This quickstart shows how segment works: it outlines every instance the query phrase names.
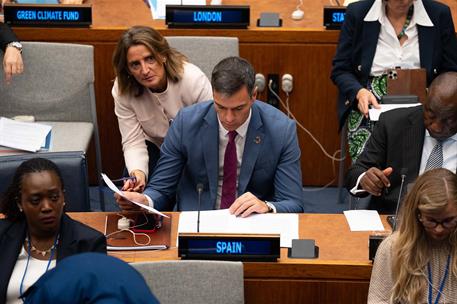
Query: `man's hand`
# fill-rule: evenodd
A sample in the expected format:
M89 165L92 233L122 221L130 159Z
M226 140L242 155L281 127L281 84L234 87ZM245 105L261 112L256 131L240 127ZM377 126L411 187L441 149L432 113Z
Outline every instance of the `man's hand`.
M3 64L4 74L6 83L10 83L13 75L20 74L22 73L24 68L23 66L23 62L21 54L19 50L14 47L11 46L6 48L4 55Z
M119 194L115 193L114 196L120 208L125 211L134 211L142 209L119 195ZM124 194L128 199L145 205L148 206L148 201L144 195L136 192L124 192Z
M368 90L364 88L363 88L358 91L356 98L358 102L358 110L367 118L368 118L368 114L369 106L370 104L377 109L381 109L377 101L375 96Z
M383 170L373 167L368 169L365 174L362 178L360 182L361 187L365 190L371 194L375 196L380 196L382 190L386 187L390 187L390 182L388 178L394 170L390 167Z
M146 181L146 177L144 172L140 170L133 170L130 174L130 176L134 176L136 180L126 180L122 188L123 191L127 191L132 192L130 191L139 192L143 192L145 187Z
M265 202L259 199L250 192L247 192L242 195L236 199L229 209L230 213L236 216L246 217L253 213L268 213L269 209Z

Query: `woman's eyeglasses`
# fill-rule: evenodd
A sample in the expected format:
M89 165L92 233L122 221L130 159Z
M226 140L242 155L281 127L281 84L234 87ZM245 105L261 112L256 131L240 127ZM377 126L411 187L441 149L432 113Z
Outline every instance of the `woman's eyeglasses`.
M439 221L432 219L426 219L422 218L419 214L419 220L425 228L435 228L439 225L440 225L444 228L451 229L451 228L455 228L457 225L457 217L453 217L445 219L441 221Z

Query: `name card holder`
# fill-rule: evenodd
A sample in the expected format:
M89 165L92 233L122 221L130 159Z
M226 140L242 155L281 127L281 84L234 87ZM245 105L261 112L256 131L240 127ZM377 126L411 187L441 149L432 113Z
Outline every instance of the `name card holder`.
M280 256L280 234L221 234L199 233L180 233L178 237L179 246L178 247L178 254L181 259L218 260L226 260L247 261L251 262L258 261L276 261Z
M165 23L170 28L219 28L234 29L247 28L250 23L250 7L246 5L231 6L225 5L214 5L210 6L202 5L166 5L166 16Z
M92 23L92 6L88 4L74 5L52 4L20 4L6 3L3 8L5 22L11 26L45 27L89 27Z
M326 29L333 30L337 30L341 29L341 27L345 19L346 10L346 6L324 6L323 20L323 24Z

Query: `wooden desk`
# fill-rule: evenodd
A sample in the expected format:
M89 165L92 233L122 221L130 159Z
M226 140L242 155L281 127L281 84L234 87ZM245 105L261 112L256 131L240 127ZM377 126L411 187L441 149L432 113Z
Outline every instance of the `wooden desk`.
M281 257L277 263L266 262L252 263L244 263L245 297L247 303L314 303L318 304L329 303L366 303L372 266L368 258L368 232L350 232L344 214L300 214L299 219L300 238L315 240L320 252L318 259L291 259L287 257L287 248L281 248ZM110 252L109 254L120 258L128 262L167 260L174 260L178 259L177 249L175 243L177 232L179 213L172 213L172 234L171 239L174 247L164 251ZM68 213L72 218L80 221L104 233L105 213ZM389 227L385 220L383 216L384 227Z

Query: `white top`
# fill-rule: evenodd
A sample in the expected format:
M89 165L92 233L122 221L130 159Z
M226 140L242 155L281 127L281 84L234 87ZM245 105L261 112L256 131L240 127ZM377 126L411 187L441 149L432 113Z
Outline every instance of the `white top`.
M16 304L23 303L21 299L19 299L20 293L20 288L21 282L25 272L27 263L28 255L23 246L19 255L14 268L8 285L6 299L6 303L11 304ZM38 280L46 271L49 260L41 260L34 258L31 255L29 262L25 275L22 290L24 292ZM51 262L48 271L56 266L56 261L54 258Z
M190 63L185 63L182 79L176 83L168 81L166 91L159 93L154 93L147 89L145 89L143 94L138 97L127 95L119 95L117 81L116 79L112 91L112 95L114 99L115 113L118 119L120 132L122 137L122 143L125 161L128 172L138 169L144 172L147 178L149 174L148 169L149 158L146 145L145 140L151 141L159 147L162 143L171 122L175 117L180 109L198 102L212 100L212 90L210 82L204 73L196 66Z
M414 0L414 12L410 23L405 32L408 38L401 46L396 33L392 25L386 15L385 6L382 0L375 0L372 6L363 21L378 21L381 25L376 50L371 69L370 75L374 76L378 76L393 68L398 67L405 69L409 69L420 68L419 41L418 36L417 25L433 27L434 26L427 13L423 5L422 0Z

